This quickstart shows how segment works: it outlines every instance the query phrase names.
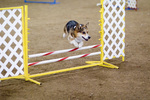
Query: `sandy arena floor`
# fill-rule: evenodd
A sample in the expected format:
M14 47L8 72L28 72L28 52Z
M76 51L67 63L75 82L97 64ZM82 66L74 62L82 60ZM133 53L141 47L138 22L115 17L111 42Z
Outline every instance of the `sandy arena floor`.
M119 59L107 60L111 63L119 66L119 69L110 69L97 66L96 67L79 70L52 75L35 78L34 79L43 83L42 86L40 86L30 82L26 82L23 80L8 80L0 82L0 100L150 100L150 35L150 0L138 0L138 11L126 11L126 40L125 38L126 45L125 54L126 52L125 62L123 62ZM99 10L100 8L95 5L100 1L98 0L56 0L61 3L56 5L42 4L27 4L29 8L29 18L32 18L29 22L30 33L29 36L29 50L30 48L29 54L32 54L45 52L65 49L74 47L68 43L67 39L62 39L63 28L67 21L72 20L76 20L81 23L85 23L89 22L89 33L92 37L89 42L85 42L85 46L91 45L99 43L100 34L98 33L99 29L98 21L100 17ZM99 56L93 56L85 58L78 59L55 63L32 67L29 69L31 74L36 73L45 72L58 69L77 66L85 64L85 61L95 61L99 60ZM81 51L71 53L56 55L40 58L36 58L28 61L30 62L34 61L38 61L55 58L74 55L78 54L82 54L97 51L100 49L89 49L91 50ZM0 8L7 7L21 6L25 5L24 0L0 0Z

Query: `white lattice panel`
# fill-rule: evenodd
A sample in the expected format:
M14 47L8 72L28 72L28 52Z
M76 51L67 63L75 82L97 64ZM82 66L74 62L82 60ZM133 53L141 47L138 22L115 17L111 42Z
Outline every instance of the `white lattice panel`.
M128 0L128 4L127 7L130 8L135 8L136 10L137 6L137 0Z
M13 9L9 10L0 10L0 78L4 78L9 77L16 76L24 74L23 69L23 51L22 28L22 16L21 9Z
M108 3L108 5L104 5L104 13L103 18L104 16L104 27L103 25L104 33L104 38L103 36L104 45L103 49L104 53L104 59L103 57L104 61L106 58L111 59L114 57L117 58L121 56L121 55L125 56L125 55L123 51L125 48L125 43L123 41L125 37L125 31L124 33L125 23L124 19L125 17L125 8L124 10L125 4L125 0L104 0L103 4Z

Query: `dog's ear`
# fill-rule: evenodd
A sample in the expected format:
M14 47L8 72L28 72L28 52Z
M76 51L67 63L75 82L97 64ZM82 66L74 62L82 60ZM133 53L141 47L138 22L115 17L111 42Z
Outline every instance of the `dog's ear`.
M88 22L85 24L86 28L89 24L89 22Z
M79 26L79 30L81 31L83 25L81 23Z
M80 24L79 27L79 32L82 32L84 28L83 29L84 25L82 24Z

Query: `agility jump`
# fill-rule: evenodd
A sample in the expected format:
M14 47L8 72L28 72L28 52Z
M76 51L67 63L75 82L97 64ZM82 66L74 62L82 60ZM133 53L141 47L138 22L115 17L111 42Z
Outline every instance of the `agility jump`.
M28 7L26 6L17 7L5 8L0 8L0 34L0 56L1 54L0 59L1 59L0 64L0 80L15 79L25 79L25 81L30 81L39 85L41 85L41 83L31 78L47 75L70 71L97 66L101 66L109 68L114 68L118 69L119 67L116 66L106 62L104 61L107 59L117 58L122 57L122 61L124 61L125 53L124 54L125 45L125 0L123 0L124 2L122 3L117 2L119 0L111 0L111 2L108 0L101 0L102 7L100 10L101 17L99 21L100 23L100 30L99 32L101 36L100 40L100 44L78 48L63 50L58 50L58 51L42 53L38 54L28 55L28 29L29 31L28 24ZM71 59L80 58L88 56L92 56L94 55L100 55L100 60L96 61L86 61L87 65L80 66L57 70L41 73L39 73L31 75L29 74L30 66L32 67L36 65L62 61ZM43 56L57 54L70 52L80 50L96 48L96 47L100 47L100 51L94 53L90 53L67 57L58 58L46 61L36 62L32 63L28 63L28 59L30 58ZM108 6L103 5L107 2L109 2ZM118 8L112 4L116 3L116 5L120 7ZM10 20L13 16L14 20Z

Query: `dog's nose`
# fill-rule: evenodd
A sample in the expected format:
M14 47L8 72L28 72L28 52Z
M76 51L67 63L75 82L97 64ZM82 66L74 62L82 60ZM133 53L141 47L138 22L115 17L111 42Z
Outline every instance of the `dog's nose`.
M89 39L92 37L88 36L88 40Z

